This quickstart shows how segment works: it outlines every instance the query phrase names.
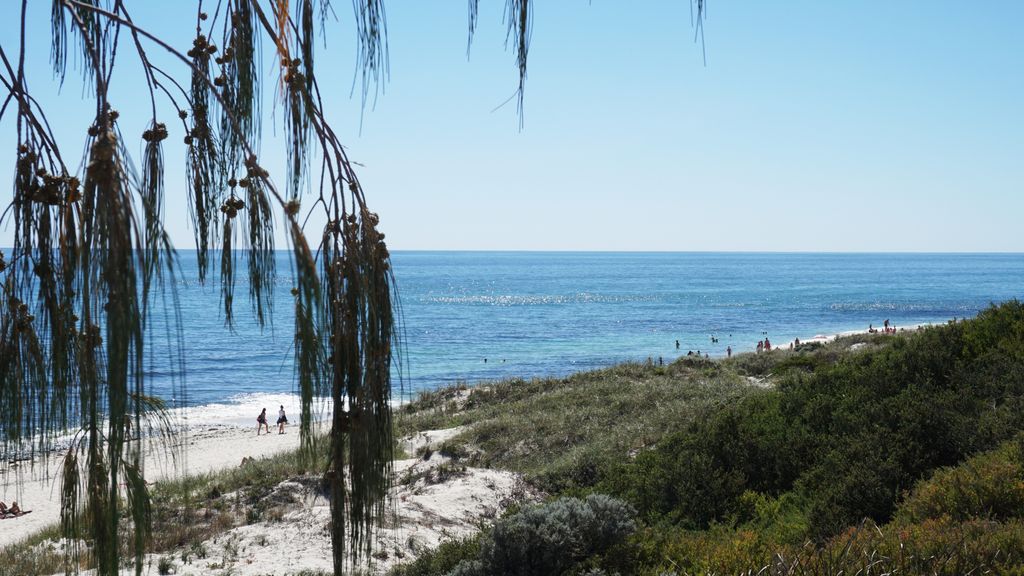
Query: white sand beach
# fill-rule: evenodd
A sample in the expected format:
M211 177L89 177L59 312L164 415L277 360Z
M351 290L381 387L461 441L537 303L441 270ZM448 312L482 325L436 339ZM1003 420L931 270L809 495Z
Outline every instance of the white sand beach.
M185 448L183 457L175 461L163 447L154 446L146 451L146 477L149 482L158 482L190 474L199 474L238 465L244 457L261 458L298 447L298 428L293 426L286 434L263 434L257 437L254 428L245 429L235 426L212 426L187 433L179 438L179 448ZM10 544L59 521L59 501L60 463L64 452L55 452L46 461L5 463L0 468L0 499L9 505L16 500L22 509L32 511L24 516L2 520L0 534L0 547Z
M431 472L448 460L435 452L428 458L419 457L395 462L390 518L375 536L374 556L363 565L374 573L383 573L396 563L412 560L422 551L436 547L444 539L468 535L478 530L481 523L497 518L510 505L537 499L518 475L509 472L464 467L457 474L440 476ZM227 574L242 575L287 574L308 570L331 570L331 543L326 527L330 516L329 504L309 482L285 481L278 485L272 498L289 504L281 517L236 527L203 543L204 558L193 556L185 564L178 553L170 554L177 574ZM243 458L265 458L298 447L299 431L294 425L283 436L275 432L256 436L255 429L221 425L204 427L181 437L187 449L186 458L174 463L156 446L147 453L148 481L156 483L189 474L196 474L242 465ZM4 520L0 532L0 547L17 542L59 521L59 453L54 453L48 463L6 465L0 470L3 480L1 497L6 503L16 499L21 507L33 511L23 516ZM403 451L414 455L422 447L435 447L461 430L424 431L402 441ZM156 574L161 555L147 556L148 573Z

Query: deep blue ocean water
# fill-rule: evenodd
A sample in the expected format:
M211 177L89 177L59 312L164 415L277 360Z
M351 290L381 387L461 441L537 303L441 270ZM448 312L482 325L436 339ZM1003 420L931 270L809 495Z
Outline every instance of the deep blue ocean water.
M888 319L898 327L971 316L992 303L1024 297L1024 254L866 254L395 252L393 258L404 323L402 385L406 395L452 382L565 374L631 360L672 359L692 349L720 357L730 345L734 351L751 351L765 331L775 343L866 328ZM188 397L173 400L193 405L228 402L247 395L286 395L294 390L291 339L293 317L287 255L280 254L273 326L261 332L248 313L247 289L242 272L235 292L237 324L233 333L224 327L216 279L199 286L194 252L181 252L182 277L176 288L183 320ZM151 383L156 394L173 397L168 367L154 359ZM156 359L166 353L164 339L157 337L150 357Z

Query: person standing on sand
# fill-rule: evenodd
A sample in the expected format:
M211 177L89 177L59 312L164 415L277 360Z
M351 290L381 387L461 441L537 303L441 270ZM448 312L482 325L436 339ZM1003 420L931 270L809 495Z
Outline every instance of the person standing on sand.
M284 427L288 422L283 405L281 405L279 411L279 416L277 422L279 430L279 434L284 434Z
M731 352L732 354L731 346L727 346L726 353L727 351L727 358L731 358Z
M258 425L257 430L257 436L259 436L262 429L265 428L268 435L269 435L269 426L267 422L266 409L265 406L257 418Z

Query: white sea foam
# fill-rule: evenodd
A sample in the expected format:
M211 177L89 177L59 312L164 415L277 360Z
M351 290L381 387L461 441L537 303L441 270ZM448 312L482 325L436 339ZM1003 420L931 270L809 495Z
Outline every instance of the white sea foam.
M291 393L246 393L230 396L226 402L212 403L169 410L170 420L177 426L182 426L192 430L207 427L222 427L255 428L257 417L263 408L267 409L267 422L272 426L277 422L279 408L283 407L291 425L298 425L301 407L299 394ZM313 412L314 420L327 420L332 416L333 402L330 398L316 397L313 401ZM395 397L391 404L396 407L401 404L401 399Z
M268 424L273 425L277 421L279 407L283 407L291 425L298 425L301 409L300 398L297 394L287 393L245 393L229 397L226 402L206 404L183 408L176 408L169 411L172 423L192 429L221 426L247 428L256 426L256 419L262 409L266 407ZM324 419L330 417L333 404L329 398L315 398L313 403L314 419Z

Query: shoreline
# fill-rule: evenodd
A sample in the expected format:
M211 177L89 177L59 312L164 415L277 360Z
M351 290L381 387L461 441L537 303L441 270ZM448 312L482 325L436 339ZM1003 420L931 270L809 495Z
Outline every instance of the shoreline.
M874 328L875 332L873 332L869 329L847 330L832 334L819 334L805 339L801 338L795 338L784 342L783 346L772 345L772 351L779 350L790 350L789 345L795 345L797 340L801 344L819 343L823 344L844 337L869 334L885 334L884 329ZM888 333L892 335L914 331L933 326L939 325L939 322L927 322L896 327L892 325L892 331Z

